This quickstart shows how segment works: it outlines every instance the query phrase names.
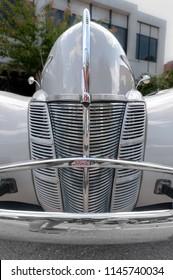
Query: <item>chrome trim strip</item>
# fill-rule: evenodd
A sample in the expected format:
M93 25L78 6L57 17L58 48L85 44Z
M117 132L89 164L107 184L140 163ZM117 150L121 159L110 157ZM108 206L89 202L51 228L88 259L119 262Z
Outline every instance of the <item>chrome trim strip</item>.
M89 156L90 146L90 108L87 108L83 107L83 155L84 157L88 157Z
M53 55L49 55L49 56L42 71L42 77L46 69L53 59Z
M65 94L64 93L57 95L50 95L48 96L45 92L41 91L43 92L39 93L40 95L33 96L31 100L31 102L34 101L46 102L57 101L72 101L81 102L82 94L75 94L71 93ZM99 93L100 94L96 94L92 93L92 98L90 97L89 96L90 102L99 101L109 101L111 102L120 101L129 102L127 101L139 102L139 98L131 98L123 95ZM141 101L143 101L142 98Z
M1 225L0 230L0 239L8 239L33 242L45 242L61 244L114 244L127 243L148 242L168 240L172 240L173 234L173 210L166 210L139 212L104 213L89 214L87 213L81 214L50 212L40 212L20 211L0 209L0 221Z
M122 160L115 159L110 159L90 157L74 157L70 158L51 159L39 160L30 160L16 163L4 164L0 166L0 173L11 172L16 171L20 171L29 169L44 168L56 167L61 168L114 168L125 169L123 168L131 169L147 171L160 172L173 175L173 167L168 166L160 164L158 164L147 162L137 162Z
M42 94L40 98L40 100L38 96L35 97L35 94L32 98L32 101L42 102L42 101L46 102L57 101L72 101L81 102L81 92L80 94L68 93L64 93L57 95L49 96L45 93L42 92ZM116 95L103 93L95 94L93 92L92 97L92 102L97 101L108 101L112 102L119 101L131 101L123 95ZM132 99L132 101L139 101L139 99ZM44 99L43 97L44 94Z
M83 31L82 38L83 42L82 47L82 93L83 97L82 96L82 101L84 101L83 99L85 93L89 93L89 80L90 54L90 14L88 9L85 9L83 13L83 22L82 27Z
M81 102L82 102L84 106L83 107L83 154L84 158L89 156L90 144L90 109L89 105L90 101L89 86L90 56L90 14L88 9L85 9L83 13L83 22L82 26L83 32L82 37L83 35L82 53L83 57L82 58L82 80L81 78L82 86L82 90L81 94L82 94ZM84 212L88 212L89 204L88 206L89 192L89 170L88 168L84 168L83 173L83 202Z
M85 157L89 157L90 145L90 107L83 107L83 156ZM84 168L83 173L83 202L84 212L88 212L89 206L89 200L88 202L89 196L89 170L88 168Z

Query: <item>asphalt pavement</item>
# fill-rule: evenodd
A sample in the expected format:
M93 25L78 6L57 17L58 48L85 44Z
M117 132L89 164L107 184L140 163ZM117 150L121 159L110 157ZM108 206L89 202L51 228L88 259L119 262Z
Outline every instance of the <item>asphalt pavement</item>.
M166 242L148 243L135 244L111 245L87 245L63 245L47 244L35 243L23 242L0 240L0 260L26 260L24 259L32 260L36 259L39 260L75 260L79 259L84 260L98 260L102 259L107 260L147 260L173 260L173 241Z

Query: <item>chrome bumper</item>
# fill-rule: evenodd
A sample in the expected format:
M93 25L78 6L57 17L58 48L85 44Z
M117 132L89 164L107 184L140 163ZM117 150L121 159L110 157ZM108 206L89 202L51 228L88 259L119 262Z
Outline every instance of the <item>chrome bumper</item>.
M44 212L28 212L22 211L0 210L0 238L5 239L18 240L22 241L51 243L64 244L108 244L127 243L148 242L168 240L173 240L173 210L138 212L91 214L80 214Z
M61 244L106 244L148 242L168 240L173 240L173 210L152 211L138 212L130 212L94 214L87 213L78 214L70 213L48 212L33 212L6 210L0 209L0 238L33 242L37 241L47 243L47 242ZM162 172L166 174L173 174L173 167L165 166L157 164L119 160L88 158L76 158L54 159L21 162L19 163L0 165L0 173L30 169L52 167L73 168L80 167L93 168L97 167L102 168L123 168L134 169L157 172Z

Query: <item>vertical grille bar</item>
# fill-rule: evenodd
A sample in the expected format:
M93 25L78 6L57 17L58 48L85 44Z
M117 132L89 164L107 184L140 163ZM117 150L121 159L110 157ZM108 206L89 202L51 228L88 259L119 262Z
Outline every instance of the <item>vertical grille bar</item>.
M90 152L90 106L85 107L84 105L83 107L83 155L84 157L88 157ZM88 212L89 208L89 170L88 168L84 168L83 171L83 208L84 212Z

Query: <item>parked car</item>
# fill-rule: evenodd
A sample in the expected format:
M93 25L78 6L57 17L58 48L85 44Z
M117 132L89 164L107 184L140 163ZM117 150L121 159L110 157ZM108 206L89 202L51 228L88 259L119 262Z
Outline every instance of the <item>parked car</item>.
M42 78L40 87L31 98L21 96L7 92L0 91L0 224L0 238L9 238L15 240L21 240L45 242L86 244L121 243L166 240L173 237L173 212L172 208L173 189L172 185L173 165L173 90L171 89L159 94L144 98L136 88L132 69L122 48L114 36L107 30L98 24L90 21L90 15L86 8L83 15L83 23L78 23L63 34L54 44L42 73ZM32 84L35 80L31 76L28 83Z

